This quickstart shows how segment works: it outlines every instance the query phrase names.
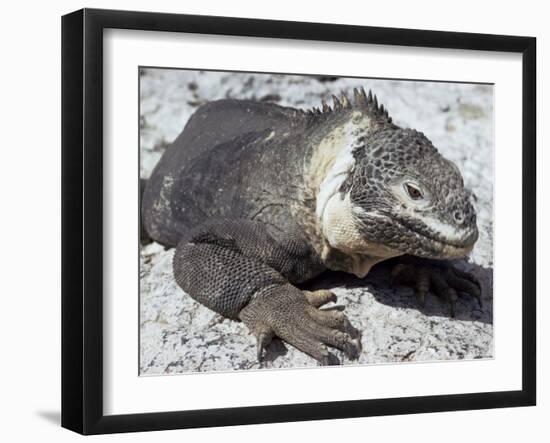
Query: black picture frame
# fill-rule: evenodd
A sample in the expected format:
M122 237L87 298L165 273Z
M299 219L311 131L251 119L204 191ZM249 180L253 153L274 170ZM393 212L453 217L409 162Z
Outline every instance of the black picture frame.
M510 407L535 405L536 401L536 38L527 37L432 31L220 17L83 9L64 16L62 20L62 426L83 434L94 434L340 418ZM523 202L522 263L522 389L514 391L492 392L299 404L290 404L123 415L103 415L103 300L102 296L103 276L103 147L103 86L103 30L108 28L325 41L522 53L523 82L522 113Z

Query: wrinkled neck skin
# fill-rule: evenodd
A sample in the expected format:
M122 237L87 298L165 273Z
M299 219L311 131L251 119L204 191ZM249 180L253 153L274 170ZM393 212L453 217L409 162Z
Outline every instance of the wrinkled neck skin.
M359 139L374 128L375 122L363 113L354 111L344 120L330 129L313 149L306 172L307 185L315 197L314 231L317 238L316 247L325 266L330 269L347 272L363 278L376 263L402 254L360 234L354 222L353 210L350 200L349 191L344 193L340 192L341 186L353 169L355 161L352 152L358 145Z

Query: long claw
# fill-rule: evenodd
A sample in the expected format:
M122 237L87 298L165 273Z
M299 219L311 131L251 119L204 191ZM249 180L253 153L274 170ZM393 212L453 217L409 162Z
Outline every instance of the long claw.
M416 293L419 304L421 307L425 307L426 300L426 296L427 292L421 291L417 291Z
M359 356L362 352L363 350L361 337L360 333L356 339L355 338Z
M261 332L257 338L257 357L258 361L262 361L262 358L263 350L266 349L270 342L272 341L273 335L269 333L264 331L265 332Z
M428 270L425 268L421 268L418 273L416 280L416 291L417 297L421 306L424 307L425 305L426 294L427 294L430 288L430 276Z
M458 299L458 296L456 290L450 287L447 291L447 295L450 305L450 309L451 317L455 319L456 313L456 303Z
M345 310L345 306L341 305L332 305L334 306L326 307L325 307L319 310L325 312L332 311L338 311L342 312Z

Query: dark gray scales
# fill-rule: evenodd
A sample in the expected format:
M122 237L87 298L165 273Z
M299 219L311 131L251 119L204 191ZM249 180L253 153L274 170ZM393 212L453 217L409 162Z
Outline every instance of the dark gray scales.
M270 204L276 210L277 197L283 201L284 195L278 195L277 182L298 171L290 169L258 168L259 164L268 165L281 160L289 163L299 154L292 151L292 145L299 142L293 134L303 134L307 124L307 117L299 111L270 104L231 100L224 100L203 105L190 119L182 133L166 151L154 170L144 194L143 207L148 209L142 218L147 230L154 239L167 246L174 246L179 242L181 234L212 217L229 217L250 216L256 211L260 211L265 204ZM274 131L288 139L288 143L281 145L281 140L265 140Z
M150 238L168 247L176 247L173 262L174 277L179 286L194 299L223 316L242 320L257 338L259 358L273 336L277 336L325 364L336 362L326 346L340 349L350 358L356 358L361 351L360 335L341 311L321 307L336 298L328 291L304 292L295 286L333 268L335 257L342 257L342 263L369 262L403 254L443 259L471 247L477 236L475 220L458 168L443 158L422 134L397 127L373 95L356 89L353 103L345 96L335 100L332 108L323 102L323 110L305 111L252 101L224 100L209 103L198 109L155 167L143 191L141 211L143 228ZM470 277L407 263L393 273L395 279L418 286L422 298L430 288L453 306L456 291L468 291L479 298L479 286ZM319 196L338 159L343 158L347 142L353 143L353 165L335 178L342 181L330 198L331 207L350 197L344 225L329 225L325 216L319 216ZM401 212L396 210L396 196L391 194L393 176L404 177L428 196L435 215L426 213L422 206L412 206ZM433 184L420 183L419 172L431 167L441 172ZM334 233L341 235L343 231L345 249L329 242ZM437 232L437 223L424 225L422 221L435 218L447 228ZM398 165L388 173L387 164ZM459 211L462 221L452 220ZM444 238L451 230L454 237Z

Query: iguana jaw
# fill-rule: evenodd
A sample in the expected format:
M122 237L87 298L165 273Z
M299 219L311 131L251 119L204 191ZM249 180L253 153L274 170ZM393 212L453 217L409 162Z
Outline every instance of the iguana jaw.
M328 268L352 273L358 277L363 278L375 264L395 256L402 255L401 251L390 248L385 245L367 239L358 228L357 222L353 214L349 193L343 197L337 192L327 201L320 221L324 244L321 258Z
M465 231L463 235L459 237L455 233L444 240L435 237L424 232L420 232L409 227L397 220L394 221L402 227L404 232L409 231L409 233L422 237L426 243L432 243L432 249L438 250L437 256L431 255L427 252L426 255L432 258L449 259L460 258L469 254L472 250L477 239L477 231ZM466 242L459 240L460 237L470 238L470 241ZM446 232L445 227L440 232Z
M416 231L392 218L393 226L398 228L401 233L399 237L403 239L403 245L392 246L369 239L361 229L356 208L351 203L349 193L343 196L339 193L335 193L328 201L324 208L320 222L323 241L322 260L329 269L349 272L361 278L365 276L375 264L387 259L408 253L431 258L446 259L452 259L466 256L473 248L477 235L471 235L472 241L464 245L455 243L451 239L447 242L428 236L424 233ZM362 217L368 216L371 223L382 223L388 219L384 215L372 213L367 215L363 213ZM409 243L408 239L421 238L422 249L409 250Z

